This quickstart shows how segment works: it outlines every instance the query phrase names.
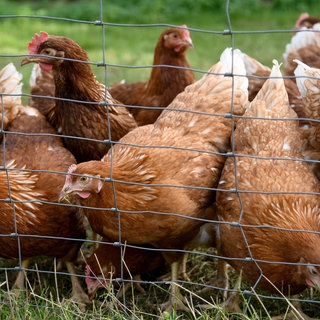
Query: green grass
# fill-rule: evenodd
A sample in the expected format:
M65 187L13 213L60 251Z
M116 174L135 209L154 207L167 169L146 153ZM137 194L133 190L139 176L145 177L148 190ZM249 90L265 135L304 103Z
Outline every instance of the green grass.
M221 319L241 319L252 320L269 319L273 316L286 313L290 303L284 299L280 301L269 298L262 298L257 295L250 298L244 294L241 299L241 306L248 309L246 314L228 313L221 307L221 296L212 291L200 295L195 292L203 288L200 284L210 283L216 275L217 268L215 259L210 259L199 253L214 254L212 249L205 250L201 249L189 256L188 265L188 272L191 282L180 284L181 291L188 301L189 311L185 312L160 313L159 305L168 300L168 284L160 280L143 284L144 293L139 292L133 288L129 288L124 296L116 296L119 290L116 281L114 288L110 285L106 290L101 289L93 303L84 310L79 309L78 305L69 300L71 286L69 276L60 273L66 270L61 270L56 274L42 274L41 270L53 270L53 264L52 259L37 258L35 268L40 272L28 272L27 290L22 293L17 297L14 292L7 288L8 283L12 281L15 276L14 272L0 272L0 319L42 319L63 320L68 319L73 320L106 319L125 320L132 319L151 320L155 319L168 320L186 319L201 320L216 319L219 315ZM303 310L311 317L320 318L320 310L316 303L306 303L302 304ZM308 300L319 300L319 293L313 295L307 290L300 298ZM234 287L238 276L230 270L230 288ZM9 261L0 260L0 267ZM250 290L246 285L242 284L240 288ZM78 271L81 275L81 267ZM263 293L258 291L259 295Z
M257 12L231 10L231 29L236 32L232 37L221 33L229 28L224 8L204 12L188 13L184 14L177 10L163 15L163 9L158 12L156 8L146 12L149 8L129 6L127 10L103 0L103 16L105 22L125 23L155 23L179 25L186 23L190 28L195 29L191 34L196 49L188 51L188 58L192 68L206 72L217 60L226 46L234 46L254 57L263 63L271 66L274 58L281 61L285 46L291 37L290 33L277 33L239 34L240 31L285 30L291 30L300 12L292 9L282 12L270 9L267 4L261 5L261 10ZM108 25L104 27L91 24L49 19L13 18L0 18L0 23L2 34L0 41L1 53L7 55L18 55L27 54L27 45L34 33L44 30L51 34L63 35L71 38L78 42L88 53L90 59L94 62L104 61L108 64L115 65L143 66L152 64L154 47L159 35L165 27L125 27ZM46 1L24 2L10 2L6 0L2 14L35 15L44 15L84 20L92 22L99 19L99 0L86 4L80 1L71 1L64 5L61 1L50 2ZM149 79L150 69L108 67L107 72L107 83L111 84L124 79L129 82ZM21 57L0 56L0 67L12 61L23 74L25 81L24 91L28 91L28 80L32 66L20 67ZM94 71L100 81L105 81L105 68L93 66ZM203 73L197 72L195 77L200 78ZM208 32L201 32L197 30L205 30ZM106 43L103 47L103 38Z
M314 5L307 6L304 1L266 1L257 5L255 1L230 1L231 17L231 29L237 33L231 35L222 35L223 31L229 29L224 7L224 1L197 1L197 5L192 1L177 1L168 6L166 1L139 1L134 2L122 1L103 1L103 21L115 23L152 24L158 23L180 25L185 23L192 29L191 34L196 49L188 51L188 58L193 68L204 72L217 62L222 51L228 46L233 45L270 67L274 58L281 61L285 46L290 40L291 32L251 33L249 31L278 30L291 30L301 11L317 12L318 2L308 1ZM198 298L193 292L199 290L201 286L186 284L184 293L188 296L191 305L189 313L167 314L160 316L157 304L165 301L168 297L166 284L152 284L144 285L146 293L128 292L125 301L116 298L113 290L101 292L96 302L85 312L81 312L76 305L66 300L70 293L70 278L63 275L57 275L59 286L56 286L55 276L35 273L29 274L28 289L23 297L16 298L6 286L14 280L15 273L0 271L0 319L157 319L214 319L219 312L222 319L233 318L222 311L214 300L214 295L204 297L205 301ZM116 65L140 66L152 64L154 46L159 35L165 27L121 26L100 26L89 23L82 23L49 19L16 17L11 19L0 15L1 36L0 41L0 68L12 61L24 77L24 92L29 93L28 80L32 66L20 67L21 55L27 54L27 45L34 33L44 30L51 34L67 36L78 42L87 52L92 62L106 61L107 64ZM1 14L30 15L43 15L90 21L100 20L99 1L37 1L23 2L4 0ZM107 80L107 84L122 80L131 81L147 80L150 69L93 66L94 71L100 81ZM259 300L252 298L247 315L232 315L234 319L268 319L268 313L275 315L285 311L288 305L286 301L280 302L270 299ZM194 282L205 284L214 278L216 270L215 260L195 255L190 255L188 263L189 275ZM316 304L305 303L306 312L313 317L320 318L320 311ZM42 258L39 262L41 270L52 270L52 260ZM308 290L302 297L308 300L319 300L319 296L312 296ZM0 267L5 268L11 265L7 260L0 260ZM206 302L210 305L210 309L203 309L196 304ZM200 11L207 2L217 7L206 7L206 11ZM203 73L197 72L195 77L200 78ZM244 306L249 297L244 296ZM235 282L235 275L230 278ZM78 271L83 275L83 269ZM293 4L299 8L295 10ZM243 35L239 31L246 31Z

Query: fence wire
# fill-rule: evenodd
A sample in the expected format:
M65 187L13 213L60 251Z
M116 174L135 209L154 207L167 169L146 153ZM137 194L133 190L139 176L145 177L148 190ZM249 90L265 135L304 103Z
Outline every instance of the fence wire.
M116 196L116 184L121 183L139 187L150 186L165 188L179 188L189 190L205 189L209 191L236 194L240 204L239 220L231 222L221 221L214 221L216 225L228 225L244 229L267 229L287 232L310 233L310 230L296 230L268 225L247 225L241 221L245 210L242 199L245 194L274 195L280 194L287 195L298 194L319 196L318 192L303 191L299 192L250 190L241 190L237 176L237 161L235 161L235 185L233 189L226 190L219 187L213 188L201 188L196 185L153 184L147 185L142 183L119 180L113 177L113 149L116 144L141 148L170 148L179 151L214 154L233 159L254 158L264 161L287 161L316 163L316 160L298 158L264 157L239 153L234 149L236 122L240 119L253 119L250 117L233 115L234 95L232 95L230 115L202 113L204 116L230 118L232 122L231 143L231 150L223 153L184 147L134 144L116 141L106 137L105 144L110 144L111 170L109 178L101 178L102 182L111 182L115 206L94 208L71 204L47 201L43 194L36 198L26 197L22 199L13 194L15 174L24 173L30 175L40 173L48 173L66 176L67 172L60 172L49 169L31 169L27 167L13 166L6 156L6 141L12 135L27 137L40 136L44 139L52 137L62 137L57 133L29 133L6 130L4 122L5 116L5 97L13 97L17 95L1 93L3 151L3 157L0 172L4 174L7 185L0 185L8 195L0 200L0 204L3 208L0 228L0 249L5 253L8 243L17 242L16 249L12 249L12 255L3 254L0 263L0 290L10 291L17 273L23 271L41 287L42 282L49 284L42 278L69 276L69 272L58 268L56 260L52 268L52 260L36 257L37 243L48 240L72 241L82 243L83 253L79 255L79 271L74 275L80 279L84 287L87 279L98 280L95 276L85 275L84 267L85 253L95 245L108 245L112 248L119 248L121 257L125 255L127 249L144 250L148 252L178 252L188 254L188 271L191 279L179 278L176 283L186 288L183 294L190 292L198 295L198 290L205 289L210 291L209 304L216 300L217 291L230 293L240 291L248 303L254 298L270 300L271 302L282 301L285 305L288 301L299 301L312 305L319 310L319 301L311 295L305 295L299 299L294 297L287 298L281 295L272 295L259 290L259 281L265 277L259 264L296 265L296 263L279 261L268 261L255 258L251 251L245 231L241 231L248 248L248 258L221 257L214 246L207 248L192 248L183 250L170 248L156 248L145 245L134 245L123 240L120 220L121 214L143 214L158 215L160 220L163 216L179 216L185 219L193 219L204 223L212 221L204 218L193 218L172 212L146 211L134 211L120 207ZM93 209L98 214L112 212L118 215L117 233L120 235L117 241L111 242L93 238L89 227L88 236L83 238L58 236L54 234L43 235L35 234L19 233L18 226L19 219L17 211L21 204L29 205L30 211L25 214L36 215L31 212L35 205L46 206L58 206L64 208L76 208L80 210ZM109 68L130 69L151 69L153 65L138 65L116 64L108 57L106 48L111 45L108 41L108 28L165 28L174 26L166 23L152 24L112 23L104 21L104 13L108 2L99 0L100 14L97 20L90 21L37 15L0 15L0 21L12 19L60 21L70 24L89 25L93 28L99 28L101 33L101 49L102 61L96 62L90 61L86 63L103 69L105 87L110 86ZM209 269L217 269L217 261L222 258L227 261L236 260L243 262L254 262L260 271L260 276L254 284L240 288L222 288L211 281L216 272ZM167 287L170 282L167 278L153 277L138 279L126 276L127 266L122 258L120 265L120 276L109 280L114 284L136 283L144 286L149 293L135 293L141 296L140 307L142 308L147 295L156 304L160 296L163 301L168 294ZM190 32L220 35L230 38L230 46L235 49L235 38L240 35L283 33L292 33L292 30L249 30L237 31L233 30L229 7L231 2L226 0L226 15L228 30L218 30L189 28ZM21 242L33 239L36 262L26 267L23 262L25 256L21 250ZM135 306L124 290L119 298L123 307L122 311L125 316L133 315L127 310ZM16 58L20 60L27 56L24 52L20 54L3 53L0 54L0 59ZM106 106L105 101L93 102L63 98L53 98L55 99ZM34 98L54 99L46 96L32 95L27 91L18 96L25 99ZM151 308L147 306L142 312L146 318L159 316L150 312ZM200 77L209 71L192 67L191 70ZM100 142L100 140L70 136L63 136L66 138ZM12 213L10 213L12 221L8 222L8 208L1 205L6 204L11 206ZM1 293L0 305L11 305ZM297 121L297 119L277 118L269 121ZM99 318L102 314L94 310L89 316ZM236 273L230 271L232 283L235 283ZM6 224L12 225L12 231L8 233L1 230L7 230ZM232 72L223 76L234 78L237 74ZM68 290L63 290L67 298L71 290L71 284ZM179 110L186 113L201 113L190 110ZM108 110L106 107L106 118L110 121ZM317 120L304 118L303 120L318 122ZM320 231L314 229L313 233L319 235ZM34 286L29 279L29 288ZM105 278L97 277L104 283ZM111 137L110 126L109 121L109 137ZM37 146L35 146L34 152L35 158ZM319 266L314 264L307 264L311 266ZM267 120L259 117L255 119Z

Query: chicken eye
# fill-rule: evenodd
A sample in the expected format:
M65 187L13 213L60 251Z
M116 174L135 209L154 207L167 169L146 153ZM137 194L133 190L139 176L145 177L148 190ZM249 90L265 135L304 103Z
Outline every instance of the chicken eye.
M309 272L313 275L318 275L318 271L317 270L314 266L310 266L309 268Z
M80 182L85 183L87 183L89 178L87 176L83 176L81 177L80 178Z
M43 49L43 54L48 55L50 55L50 50L49 49L45 49L44 51Z
M312 267L311 272L313 275L317 275L318 273L316 269L314 267L313 269Z

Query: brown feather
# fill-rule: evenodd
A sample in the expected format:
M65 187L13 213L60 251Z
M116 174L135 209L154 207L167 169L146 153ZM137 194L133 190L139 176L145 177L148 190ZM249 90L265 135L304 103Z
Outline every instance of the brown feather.
M157 248L174 250L162 250L164 258L171 265L171 278L173 282L177 280L180 260L183 256L181 249L187 248L189 244L196 236L198 240L201 226L207 221L215 217L214 201L215 197L214 189L217 185L224 162L224 154L229 148L229 142L232 126L232 120L224 115L232 112L236 114L244 110L248 101L247 82L244 64L238 51L234 52L229 48L222 53L220 62L213 66L203 78L187 87L184 92L180 93L160 116L154 124L139 127L131 131L116 144L101 161L92 161L79 164L71 169L60 194L60 200L65 199L86 206L84 212L95 232L114 241L125 241L129 244L150 245ZM171 290L172 298L168 305L176 304L179 289L172 283ZM224 77L225 72L233 72L238 76Z
M121 230L121 239L131 244L149 244L158 248L182 248L196 236L203 221L191 218L208 219L212 217L214 194L213 188L217 186L224 160L224 154L229 148L229 140L231 132L231 119L224 115L231 111L232 80L235 79L234 110L243 110L247 102L247 80L245 76L231 78L222 76L231 66L224 61L216 64L202 79L187 87L184 92L179 94L170 105L174 110L165 110L154 124L140 127L130 132L100 161L93 161L79 164L70 174L61 193L61 199L71 194L71 200L93 208L84 210L93 229L98 233L114 241L119 241L119 221ZM237 54L235 74L245 74L244 64ZM166 253L166 259L170 262L177 260L182 254L178 252L171 255ZM222 57L232 53L230 51ZM116 181L111 183L110 178ZM164 212L160 215L154 213Z
M10 124L0 152L1 164L5 165L11 161L15 160L15 168L8 171L8 177L5 171L1 171L2 199L10 198L10 193L15 202L2 202L3 222L0 227L0 234L7 234L14 233L14 215L17 219L17 232L24 236L19 238L9 237L0 237L0 251L2 256L13 258L18 258L18 239L20 242L22 259L43 255L60 257L72 262L77 256L77 252L86 236L81 217L76 209L68 207L63 207L57 203L57 195L65 177L62 173L67 171L69 165L76 161L69 151L64 148L60 138L53 136L44 136L48 134L52 135L56 134L55 130L47 123L44 117L36 109L26 108L31 115L25 114L18 115ZM65 240L46 238L51 236L56 237L76 238L80 241ZM54 172L40 172L34 173L30 170L50 170ZM19 175L25 176L25 180L19 179ZM39 134L33 137L24 134ZM41 201L52 202L52 204L41 203ZM41 236L40 239L31 235Z
M32 73L30 79L30 94L29 105L39 110L43 114L44 114L49 123L55 128L59 128L58 127L55 110L55 86L54 82L53 73L50 71L41 70L40 66L36 63L33 68ZM51 98L45 98L49 96Z
M277 288L285 293L295 294L306 288L308 279L312 276L307 267L298 266L299 262L320 264L319 254L320 242L319 235L311 232L319 232L319 198L317 194L320 190L319 183L307 164L302 161L295 161L291 159L302 159L302 140L300 135L297 121L290 120L296 118L295 112L290 108L286 91L279 69L275 69L270 76L281 78L267 81L244 115L248 117L238 121L234 136L235 153L242 156L227 159L221 176L217 196L217 202L219 219L223 222L220 226L221 255L228 258L228 262L248 280L251 285L257 285L261 288L277 293ZM313 281L316 286L319 275L315 275ZM264 277L268 278L276 287L272 286ZM236 188L240 193L229 193ZM297 265L284 264L286 263L296 263ZM277 158L285 158L280 160L270 158Z
M306 118L308 118L307 124L301 129L304 141L303 152L304 157L309 160L315 160L310 162L309 162L316 176L320 179L320 166L319 162L320 158L320 128L319 124L320 116L319 99L320 95L319 84L320 68L312 68L298 60L293 61L298 64L294 72L296 76L296 80L304 105L303 107Z
M139 125L142 125L154 123L163 110L170 104L177 94L183 91L185 87L194 82L195 78L193 72L189 70L190 66L186 58L186 54L187 50L192 44L188 31L182 28L176 28L172 27L165 30L160 36L156 45L154 53L153 68L148 81L144 82L117 84L111 86L109 90L112 96L126 105L137 106L144 106L147 108L128 108L134 117Z
M96 140L100 140L101 142L72 138L68 138L64 137L64 142L66 146L75 156L78 162L101 159L110 147L110 143L104 140L117 141L128 132L137 126L135 121L127 109L121 106L116 105L120 103L111 97L106 88L100 83L96 79L88 62L88 57L86 52L76 43L72 40L64 37L54 36L49 36L42 41L37 48L37 54L49 54L48 58L27 58L21 63L38 62L42 68L44 66L52 66L55 85L55 97L69 100L56 100L54 123L56 130L63 135ZM59 59L50 58L53 56ZM64 60L64 58L70 59L72 60Z
M294 71L296 67L296 63L292 60L297 59L301 61L311 67L320 68L320 35L319 31L320 27L320 23L316 23L310 28L302 27L299 32L292 37L291 42L287 44L283 56L284 61L285 75L290 76L294 76Z
M10 64L0 71L1 93L6 96L3 106L5 117L9 120L4 131L0 154L0 163L3 168L0 172L0 196L2 200L9 199L0 203L2 218L0 229L0 255L7 258L20 258L24 259L44 255L62 258L66 261L72 261L77 257L77 253L85 237L85 232L82 222L82 218L76 209L69 207L63 207L57 203L57 193L64 178L63 172L66 172L69 166L75 163L75 159L69 151L64 148L61 139L39 111L31 107L23 106L21 102L21 77L13 65ZM79 241L63 239L58 239L59 237L79 239ZM16 96L7 95L12 93Z

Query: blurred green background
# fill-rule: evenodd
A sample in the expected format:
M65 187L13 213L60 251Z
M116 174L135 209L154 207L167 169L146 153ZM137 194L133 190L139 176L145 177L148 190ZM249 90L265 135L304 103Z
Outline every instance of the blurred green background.
M105 62L110 65L151 66L153 59L153 51L158 38L166 24L180 25L185 23L190 29L195 48L188 51L188 59L194 69L206 71L216 62L225 47L232 46L240 49L270 67L274 58L281 61L284 50L292 35L291 30L301 12L307 12L318 17L320 5L318 0L299 1L291 0L196 0L131 0L53 1L45 0L23 1L2 0L2 6L0 18L1 32L0 67L12 61L24 76L24 92L28 91L28 79L32 65L20 68L21 54L27 54L27 45L36 31L46 31L50 34L62 35L71 38L77 42L87 51L92 62ZM129 81L147 80L151 68L129 68L108 66L108 68L92 66L98 79L108 84L125 79ZM229 22L234 35L223 35L223 31L229 29ZM94 22L102 20L106 24L102 25ZM196 78L201 77L202 72L196 72ZM162 24L155 27L151 24Z

